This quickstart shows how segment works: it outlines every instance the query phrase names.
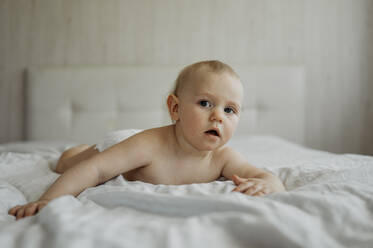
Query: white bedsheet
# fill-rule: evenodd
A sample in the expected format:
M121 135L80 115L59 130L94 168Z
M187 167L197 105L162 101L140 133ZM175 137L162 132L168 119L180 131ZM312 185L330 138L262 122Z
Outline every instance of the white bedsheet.
M13 206L37 199L59 175L51 171L60 153L71 144L65 142L57 143L17 143L0 145L0 247L182 247L373 247L373 157L350 154L339 155L307 149L275 137L265 136L235 138L230 144L244 154L252 164L266 169L280 176L289 191L262 197L252 197L230 191L235 187L231 181L216 181L211 183L174 186L156 185L140 182L127 182L120 176L102 185L86 190L76 198L69 196L63 196L52 201L38 215L15 221L14 217L7 214L8 209Z

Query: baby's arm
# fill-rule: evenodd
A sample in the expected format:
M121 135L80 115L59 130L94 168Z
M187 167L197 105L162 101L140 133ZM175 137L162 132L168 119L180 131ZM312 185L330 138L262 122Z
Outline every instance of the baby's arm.
M41 209L51 200L60 196L70 194L76 196L87 188L92 187L107 181L112 178L118 175L142 166L149 164L149 162L151 147L149 147L151 136L144 133L139 133L116 145L102 152L97 154L86 160L80 162L63 173L37 201L21 206L16 206L9 210L9 214L16 216L17 219L36 214Z
M263 170L253 166L249 164L243 155L235 151L229 147L224 148L224 159L225 163L222 171L222 175L226 178L231 180L235 183L237 187L233 191L255 196L259 196L271 193L284 191L285 189L280 179L276 176Z
M53 199L63 195L70 194L75 196L77 195L86 188L90 187L95 186L99 183L99 172L95 164L97 162L97 158L93 158L81 162L75 166L69 169L57 179L43 195L37 201L28 203L28 204L20 206L15 206L9 210L9 214L16 216L17 220L24 217L30 216L35 214L39 211Z

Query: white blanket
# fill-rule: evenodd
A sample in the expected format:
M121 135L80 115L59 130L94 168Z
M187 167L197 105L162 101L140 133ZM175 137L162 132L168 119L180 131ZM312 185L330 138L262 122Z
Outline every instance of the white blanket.
M217 181L209 183L176 186L156 185L140 182L128 182L120 176L102 185L87 189L76 198L69 196L64 196L51 201L38 215L15 221L14 217L6 214L10 207L37 199L59 175L51 171L61 151L73 144L63 143L17 143L0 145L0 247L182 247L373 247L373 157L350 154L339 155L308 149L285 141L275 137L258 136L236 138L230 144L245 155L251 164L267 169L280 176L288 191L262 197L252 197L230 191L235 187L231 181Z

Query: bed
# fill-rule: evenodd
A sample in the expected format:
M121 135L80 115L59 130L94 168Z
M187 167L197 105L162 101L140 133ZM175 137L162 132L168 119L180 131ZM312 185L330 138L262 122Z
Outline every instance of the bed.
M229 144L246 156L249 162L278 175L286 187L286 192L260 197L252 197L230 191L234 188L233 183L224 179L208 183L173 186L165 185L155 185L137 181L131 182L119 176L99 186L86 189L77 197L63 196L51 201L38 215L17 221L6 213L10 207L37 199L58 176L53 169L60 154L67 148L80 143L99 144L105 141L105 134L115 135L115 130L132 133L143 129L170 123L164 103L180 67L122 66L95 67L91 66L74 67L39 67L30 69L26 86L26 117L25 134L28 141L0 144L0 247L373 247L373 157L354 154L334 154L305 147L305 131L304 100L305 72L303 66L235 66L244 83L246 96L240 126Z

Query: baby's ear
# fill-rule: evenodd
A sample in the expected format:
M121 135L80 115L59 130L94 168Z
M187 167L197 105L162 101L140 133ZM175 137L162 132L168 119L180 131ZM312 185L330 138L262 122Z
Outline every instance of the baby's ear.
M179 100L177 96L173 94L170 94L167 99L167 104L170 115L173 122L175 122L179 120L179 116L178 111Z

